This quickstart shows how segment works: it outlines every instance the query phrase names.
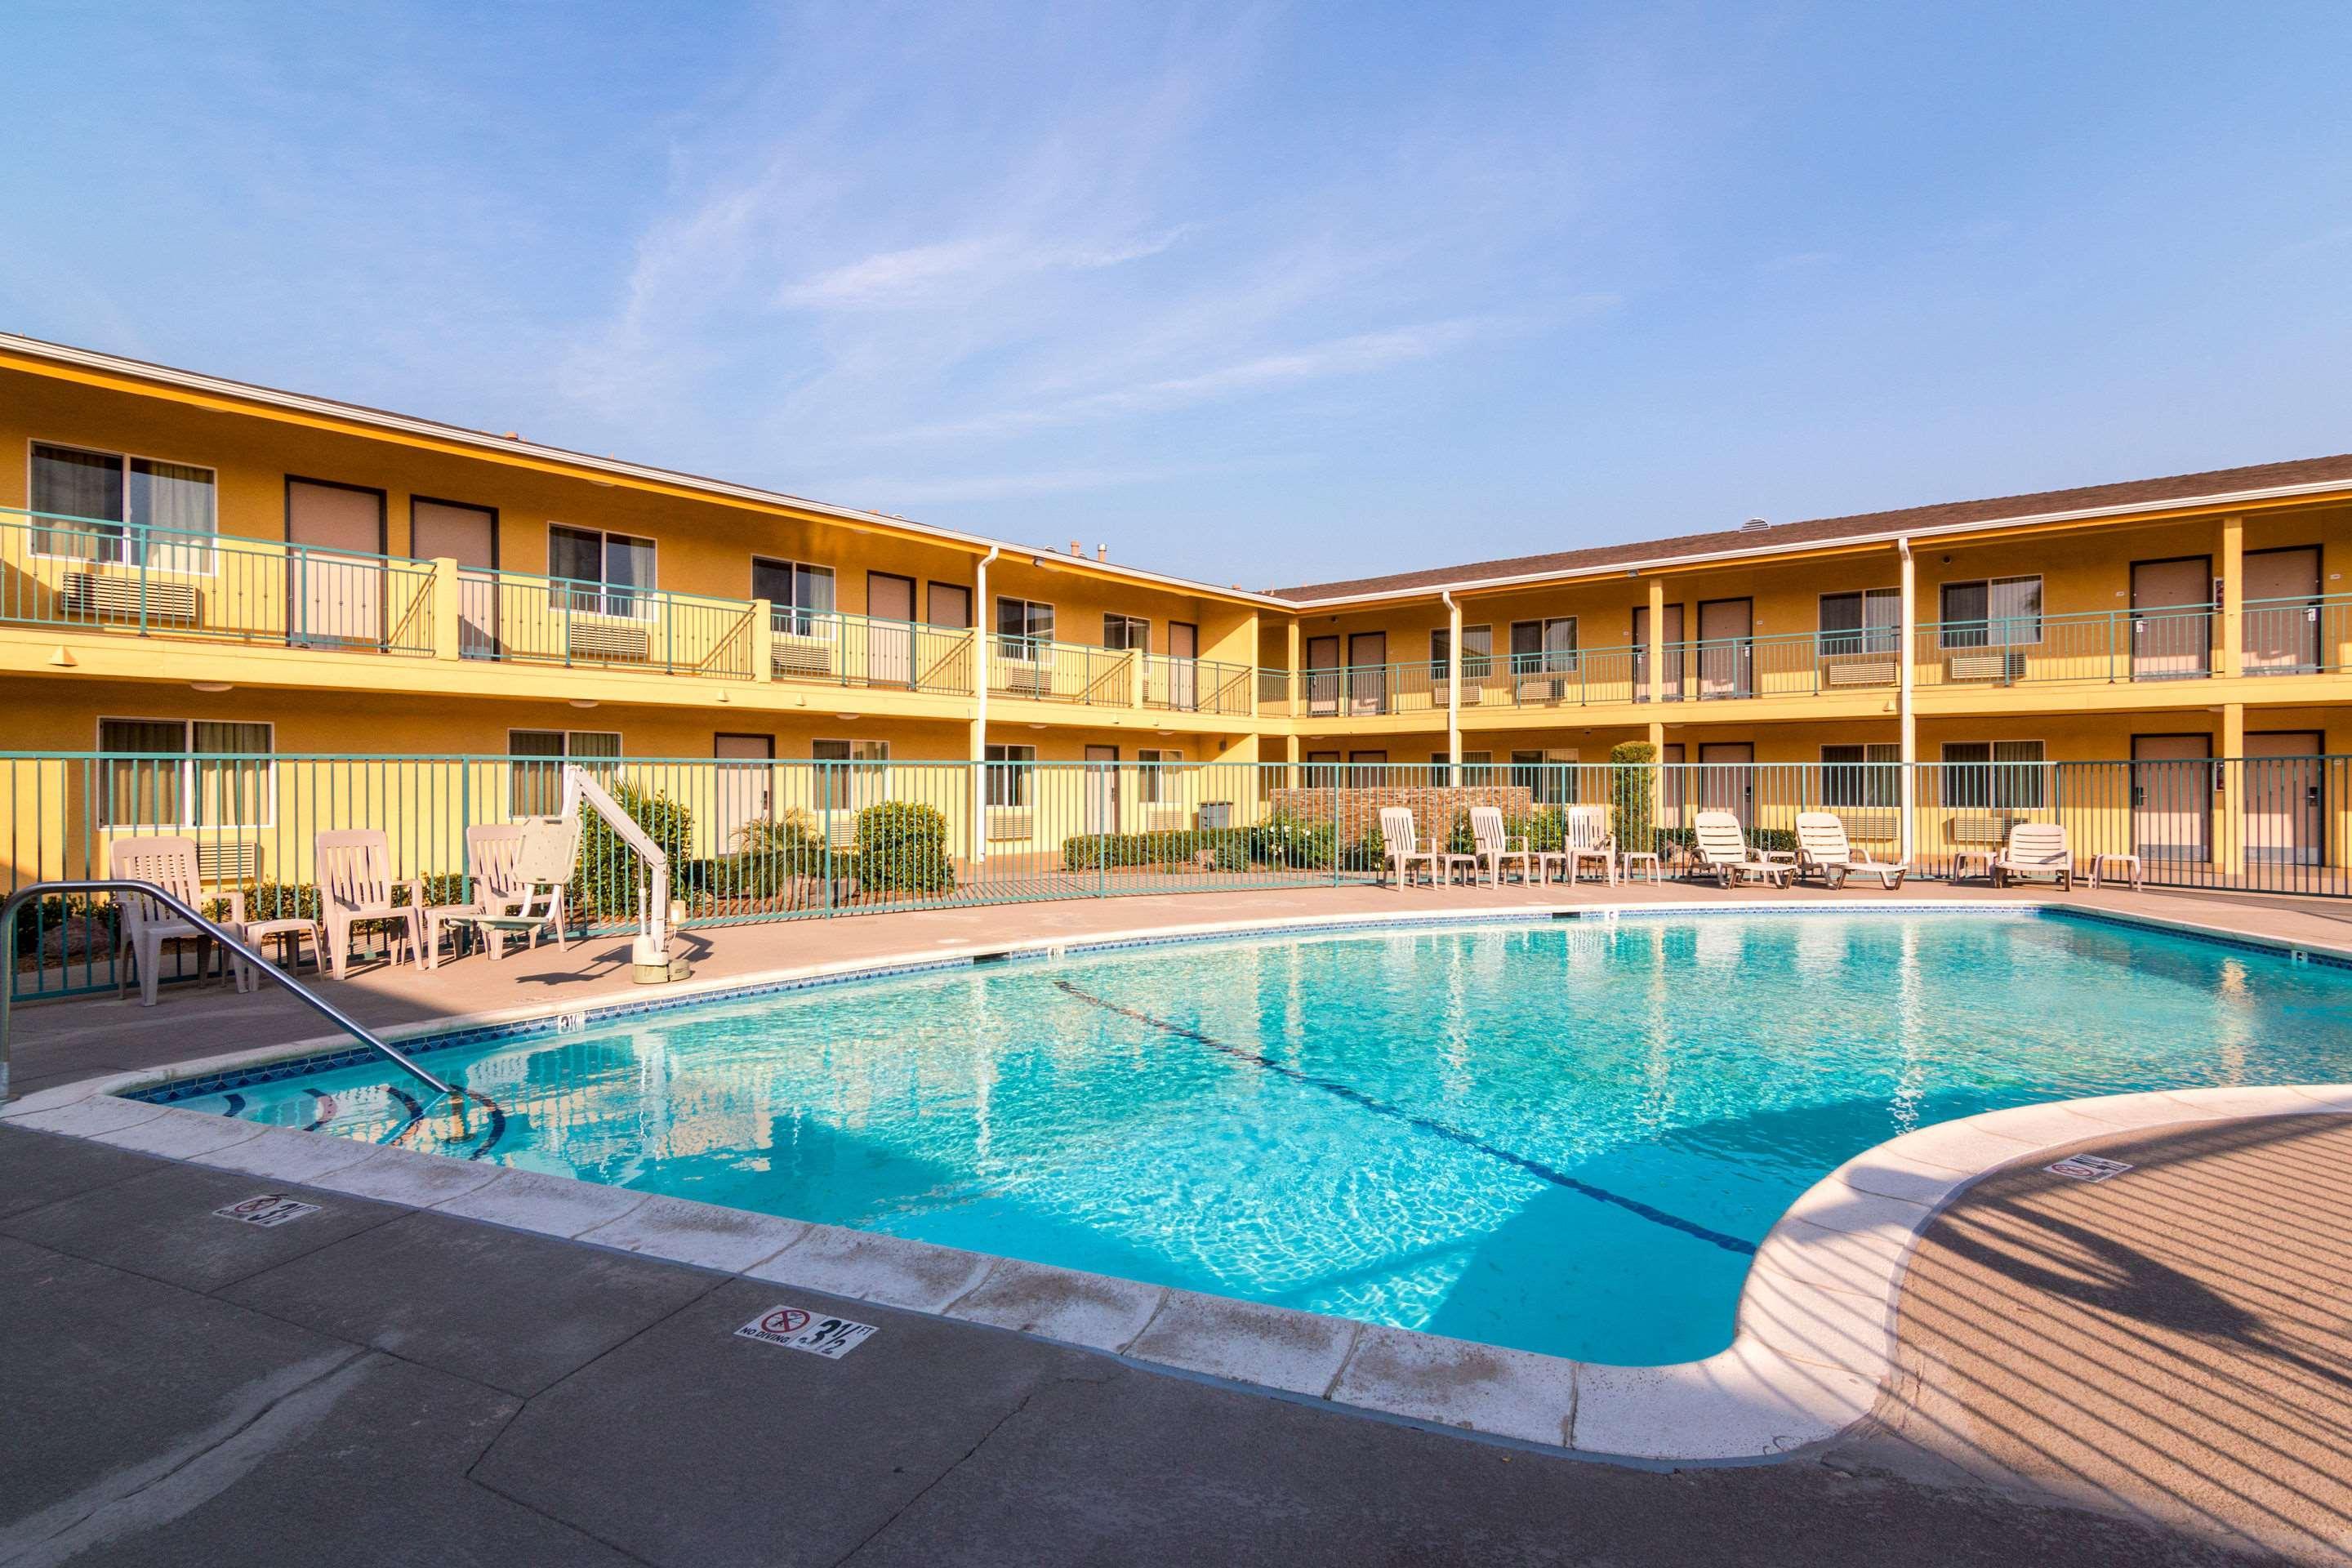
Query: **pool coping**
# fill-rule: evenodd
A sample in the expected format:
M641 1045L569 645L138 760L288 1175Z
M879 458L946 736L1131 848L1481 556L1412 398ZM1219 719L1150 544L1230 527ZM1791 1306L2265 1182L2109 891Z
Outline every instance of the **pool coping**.
M1673 1464L1757 1462L1821 1448L1868 1416L1895 1379L1895 1323L1903 1277L1916 1242L1937 1214L1982 1176L2042 1152L2094 1138L2202 1120L2352 1112L2352 1085L2215 1087L2052 1101L1979 1113L1903 1134L1859 1153L1799 1195L1759 1244L1740 1297L1733 1343L1707 1359L1650 1368L1589 1363L1129 1280L390 1146L238 1122L127 1094L267 1065L274 1077L350 1048L345 1037L327 1037L83 1081L0 1106L0 1123L76 1136L168 1158L639 1254L731 1275L1028 1334L1171 1371L1421 1425L1597 1458ZM1563 905L1231 921L1141 928L1080 939L1037 938L816 964L663 989L659 997L538 1005L416 1023L388 1037L459 1037L557 1020L616 1017L703 1002L1009 959L1267 935L1765 913L2053 911L2352 968L2352 949L2264 937L2166 917L2088 910L2047 897L1931 904L1893 897L1844 903L1760 901L1715 906Z

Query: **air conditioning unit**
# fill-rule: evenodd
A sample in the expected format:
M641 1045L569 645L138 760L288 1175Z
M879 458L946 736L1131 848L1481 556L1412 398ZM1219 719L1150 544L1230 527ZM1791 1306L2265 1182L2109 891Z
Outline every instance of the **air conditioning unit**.
M623 618L573 614L567 623L567 646L571 658L611 662L645 662L649 657L649 631L643 623Z
M1895 659L1883 658L1849 656L1830 658L1824 665L1824 684L1833 688L1890 686L1898 683L1899 670Z
M1048 662L1008 657L1003 660L1003 689L1012 695L1042 699L1051 696L1053 689L1053 666Z
M65 613L101 618L138 620L143 616L148 622L168 621L192 625L196 621L197 599L195 587L184 583L163 583L74 571L64 575L59 602Z
M1190 811L1181 805L1153 805L1146 808L1146 826L1149 831L1180 831L1190 826Z
M826 679L834 675L834 642L829 637L782 633L773 636L772 642L772 660L774 674L780 676Z
M2026 670L2026 654L2020 649L1981 649L1947 653L1948 679L1955 682L1979 681L2013 681L2022 678Z

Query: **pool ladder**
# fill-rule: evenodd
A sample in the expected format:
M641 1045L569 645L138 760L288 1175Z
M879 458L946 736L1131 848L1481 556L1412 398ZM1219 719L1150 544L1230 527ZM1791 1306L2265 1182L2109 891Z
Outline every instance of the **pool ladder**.
M299 1001L445 1098L458 1092L243 942L173 894L153 884L136 880L106 879L45 881L20 888L0 901L0 954L15 954L14 930L20 908L37 898L47 895L103 892L141 895L160 903L223 947L280 982ZM8 973L0 976L0 1104L8 1099L10 1002L14 981L12 955Z

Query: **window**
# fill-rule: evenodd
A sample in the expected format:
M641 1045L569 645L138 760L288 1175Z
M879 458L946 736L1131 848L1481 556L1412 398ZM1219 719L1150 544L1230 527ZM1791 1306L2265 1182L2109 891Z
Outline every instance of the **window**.
M1463 633L1463 679L1468 681L1486 677L1491 670L1493 631L1491 626L1464 626ZM1436 628L1430 633L1431 675L1433 681L1445 681L1449 674L1451 634L1450 628Z
M1515 750L1511 754L1509 782L1513 786L1528 789L1532 801L1541 805L1569 804L1576 798L1575 775L1579 753L1575 749L1548 749L1544 750Z
M1030 802L1030 784L1037 751L1034 745L989 743L984 749L984 802L990 807L1025 809Z
M1496 782L1490 752L1463 752L1459 784L1465 787L1488 785ZM1450 752L1433 752L1430 757L1433 783L1443 785L1454 781Z
M927 620L933 626L968 628L971 624L971 591L964 585L932 582L927 587Z
M1108 649L1120 650L1129 649L1147 654L1150 648L1150 623L1146 618L1129 615L1106 613L1103 617L1102 647Z
M1367 751L1356 751L1349 752L1349 762L1352 764L1369 764L1381 765L1388 763L1388 755L1385 750L1370 750Z
M30 509L46 515L35 529L31 546L34 552L96 562L136 563L145 559L148 539L138 530L157 529L208 536L216 532L214 471L210 468L37 443L30 449ZM194 559L175 561L173 570L210 572L210 550L171 539L164 542Z
M1821 797L1823 805L1832 807L1890 807L1900 804L1900 745L1895 743L1825 744L1821 748L1822 763Z
M818 740L812 742L812 761L831 765L818 769L817 800L822 809L857 811L887 799L889 742L878 740Z
M1145 804L1155 805L1166 803L1173 794L1166 786L1165 769L1181 764L1184 753L1180 750L1139 749L1138 753L1140 797Z
M752 597L770 601L773 629L803 637L819 635L821 617L829 616L835 606L835 574L831 568L801 563L753 557L751 572Z
M567 760L584 763L614 761L621 756L621 735L615 732L512 730L509 731L509 753L513 759L509 782L509 815L515 817L559 816L562 808L562 763Z
M2037 645L2042 642L2042 580L2037 575L1942 584L1941 588L1941 641L1944 647L1975 647Z
M549 576L560 580L551 584L551 604L578 612L648 618L653 611L648 595L655 585L655 546L652 541L616 533L551 523L549 532Z
M1898 647L1901 609L1900 589L1889 588L1820 595L1820 651L1824 655L1895 652Z
M1045 658L1055 636L1055 612L1052 605L1000 595L996 603L996 629L1000 638L1000 650L1005 657L1036 661Z
M103 763L102 826L111 828L236 828L270 826L274 801L273 727L267 723L100 719L98 732L99 750L110 754Z
M1510 656L1514 674L1574 672L1578 667L1578 624L1575 616L1514 622L1510 629Z
M1944 803L1945 806L2009 810L2040 809L2043 804L2044 745L2040 740L1983 742L1948 742L1942 746Z

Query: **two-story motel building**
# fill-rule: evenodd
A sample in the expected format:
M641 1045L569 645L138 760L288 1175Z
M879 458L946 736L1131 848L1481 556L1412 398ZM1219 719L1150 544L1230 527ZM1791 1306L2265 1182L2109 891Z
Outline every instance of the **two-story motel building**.
M1616 742L1649 739L1667 762L1791 763L2302 756L2352 751L2352 455L1390 574L1262 592L1181 580L1066 546L1015 543L529 441L5 335L0 340L0 750L968 761L1389 763L1473 768L1604 758ZM2316 803L2290 826L2309 856L2340 860L2344 803Z

